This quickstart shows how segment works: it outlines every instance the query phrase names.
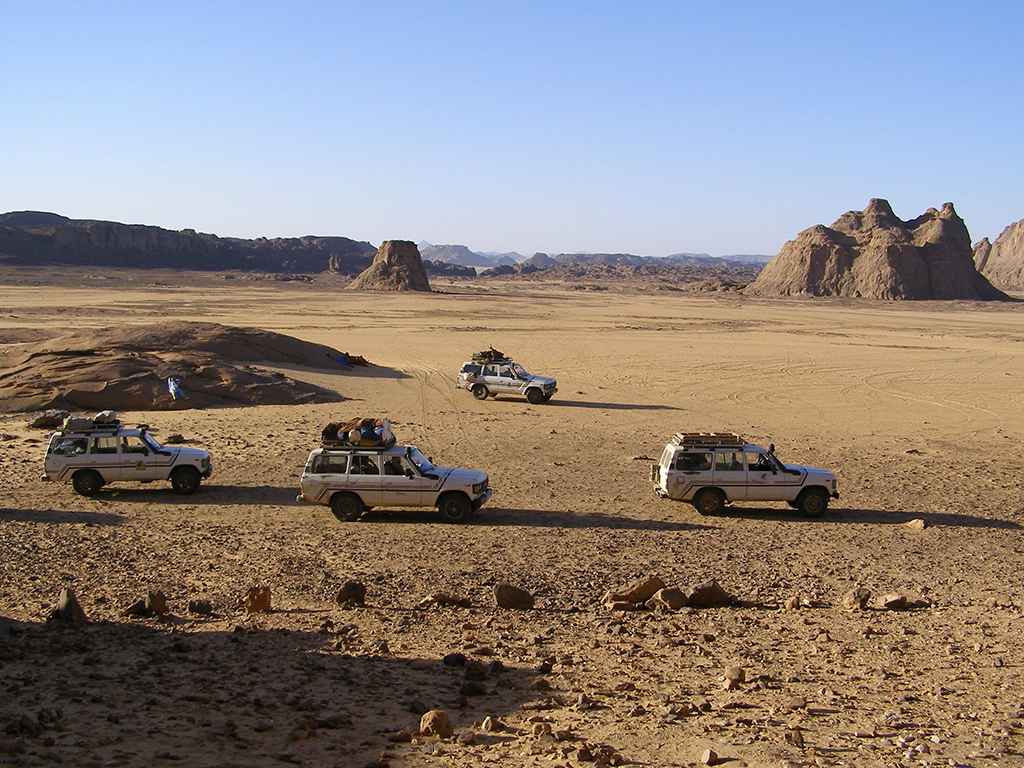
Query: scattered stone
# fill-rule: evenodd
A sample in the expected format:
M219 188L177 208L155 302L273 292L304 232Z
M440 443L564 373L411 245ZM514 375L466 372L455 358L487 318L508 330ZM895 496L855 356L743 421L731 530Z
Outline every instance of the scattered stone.
M884 610L897 611L905 610L908 606L908 601L905 595L895 593L884 595L879 601L879 607Z
M472 731L467 729L459 733L456 742L462 746L472 746L476 744L476 739L475 735Z
M443 605L454 605L465 608L469 608L473 605L468 598L463 598L443 593L436 593L427 596L418 602L417 608L424 608L434 604Z
M366 587L361 583L349 580L343 583L336 596L336 601L339 605L352 604L356 604L360 605L364 604L366 593Z
M488 689L482 683L472 680L468 680L463 683L459 689L459 693L464 696L483 696L488 694Z
M415 699L408 702L407 707L410 711L416 714L423 715L431 711L430 705L419 699Z
M637 604L631 602L621 601L616 601L607 604L607 609L614 611L632 611L637 610L638 606Z
M927 525L924 519L920 518L916 518L911 520L910 520L903 524L906 528L917 531L926 530Z
M791 744L799 748L804 748L804 740L801 728L791 728L786 730L785 735L785 740Z
M659 589L646 603L647 607L652 609L661 608L671 611L677 611L687 606L688 602L686 595L677 587Z
M210 616L213 612L212 603L208 600L193 600L188 602L187 609L187 613L195 615Z
M534 606L534 599L533 595L522 589L503 583L499 583L494 586L494 596L495 602L498 607L510 609L532 609Z
M664 583L658 576L652 576L638 582L621 592L610 592L605 595L603 603L615 603L624 602L636 605L645 603L653 597L658 591L667 588Z
M29 420L29 427L40 429L55 429L61 427L64 421L70 414L67 410L47 410Z
M445 666L454 667L458 666L465 667L467 659L464 653L451 653L443 657L442 662Z
M169 609L167 605L167 599L162 591L150 591L145 599L144 606L146 610L153 614L164 615L168 613Z
M121 616L133 618L138 617L147 617L152 614L146 609L146 600L140 599L131 604L121 612Z
M868 603L871 598L871 592L867 589L863 587L858 587L847 593L842 599L842 604L845 609L851 611L866 610Z
M481 730L488 732L500 732L506 729L505 723L489 715L484 718L481 724Z
M430 710L421 716L419 731L422 736L435 736L439 738L448 738L452 736L454 732L447 713L445 710Z
M799 595L794 595L789 598L785 601L784 606L786 610L797 610L800 606L800 599Z
M88 623L88 619L84 611L80 605L72 588L64 588L60 594L57 606L53 610L49 619L56 621L78 624L84 624Z
M793 711L799 709L803 709L807 707L807 701L805 697L799 695L791 697L783 706L784 711Z
M248 592L244 605L245 610L249 613L269 613L271 609L271 591L269 586L254 586Z
M529 688L532 690L545 691L551 690L552 687L550 681L546 678L542 677L538 677L529 684Z
M724 674L725 681L723 686L727 690L733 690L739 687L745 680L745 671L742 667L736 666L730 666L725 669Z
M465 667L464 677L468 680L475 680L479 681L485 679L487 675L487 669L481 662L474 660L466 660L463 666Z
M721 588L716 580L710 580L689 588L686 593L687 606L697 608L708 608L725 607L733 604L734 598Z
M712 749L708 748L702 754L700 758L700 763L703 765L712 766L718 764L720 758L717 752Z
M392 733L387 737L389 742L396 743L407 743L412 741L413 736L414 735L407 730L403 729L396 732Z
M173 433L175 434L168 435L163 441L164 444L171 445L176 445L184 443L184 437L179 433Z

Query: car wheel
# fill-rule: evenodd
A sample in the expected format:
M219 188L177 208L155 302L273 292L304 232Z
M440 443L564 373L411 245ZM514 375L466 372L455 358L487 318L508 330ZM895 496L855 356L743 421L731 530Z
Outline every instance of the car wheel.
M536 388L530 388L526 390L526 397L529 403L536 404L543 402L544 398L542 391Z
M448 522L457 523L466 522L470 517L472 513L472 505L468 498L462 493L448 493L441 497L438 504L438 508L443 519Z
M201 482L201 478L199 473L194 467L184 467L174 471L170 478L174 492L183 495L189 495L195 493L198 489Z
M548 393L543 395L543 401L546 402L550 400L552 396L552 394Z
M488 389L485 385L481 384L475 384L472 388L472 393L475 398L479 400L486 400L490 393Z
M94 496L99 491L103 484L103 480L99 474L92 470L80 470L75 473L72 478L72 484L75 491L79 494L88 497Z
M725 503L725 498L723 493L717 489L703 489L694 496L693 505L699 514L704 515L715 515L720 513L724 509Z
M357 520L363 512L365 508L363 503L359 496L351 493L335 493L330 500L330 507L332 512L337 519L344 522L348 522Z
M804 516L813 518L820 517L827 510L829 498L825 492L820 489L812 488L804 491L797 500L798 509Z

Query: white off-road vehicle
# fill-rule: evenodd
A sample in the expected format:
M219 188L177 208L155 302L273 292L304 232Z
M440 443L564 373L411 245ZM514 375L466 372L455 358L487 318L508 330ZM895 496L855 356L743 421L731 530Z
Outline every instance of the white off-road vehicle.
M445 521L466 522L491 496L487 473L480 471L437 466L414 446L397 445L385 419L382 439L380 426L375 437L371 428L365 438L326 439L328 429L321 445L310 453L301 480L301 491L297 501L327 505L340 521L357 520L364 510L379 506L392 507L436 507ZM343 429L341 434L353 434Z
M92 418L68 417L61 428L51 435L45 455L43 481L71 482L75 491L84 496L93 496L107 483L122 481L151 482L157 480L170 480L173 490L180 494L190 494L198 490L202 479L211 477L212 469L209 453L203 449L175 446L162 446L149 434L145 425L127 429L109 410Z
M531 404L546 402L557 392L557 383L555 379L530 374L519 364L506 357L480 353L471 361L464 363L457 377L456 386L470 391L477 399L482 400L502 394L524 395Z
M835 475L825 469L783 464L774 454L774 444L767 449L760 446L748 444L735 433L676 433L666 446L659 462L651 466L651 478L656 493L662 497L691 503L699 513L706 515L718 514L727 503L739 501L784 501L807 517L818 517L826 511L830 498L838 498Z

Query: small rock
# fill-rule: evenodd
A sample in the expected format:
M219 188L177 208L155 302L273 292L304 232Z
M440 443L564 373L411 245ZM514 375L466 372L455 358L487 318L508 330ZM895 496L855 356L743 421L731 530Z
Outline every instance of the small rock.
M858 587L846 593L842 599L842 604L845 609L851 611L865 610L871 597L871 592L867 589L863 587Z
M689 588L686 593L688 607L707 608L725 607L733 604L734 598L721 588L716 580L710 580Z
M244 604L245 610L249 613L268 613L271 609L271 591L269 586L254 586L249 590Z
M785 733L785 740L791 744L799 748L804 748L804 739L802 735L802 731L798 728L787 729Z
M481 730L488 732L500 732L506 729L505 723L489 715L484 718L481 724Z
M529 688L532 690L545 691L551 690L551 682L546 678L542 677L538 677L529 684Z
M460 694L464 696L486 696L489 690L481 683L472 680L468 680L463 683L459 689Z
M627 602L625 603L640 604L645 603L655 595L658 591L667 588L664 583L658 576L652 576L638 582L621 592L610 592L605 595L603 602L608 603Z
M426 736L436 736L440 738L447 738L452 736L454 732L447 713L445 710L430 710L421 717L419 730L421 735Z
M495 602L498 607L511 609L532 609L534 606L534 599L533 595L526 591L508 584L501 583L494 586L494 596Z
M442 663L446 666L453 667L465 667L467 659L464 653L453 653L445 655L442 659Z
M807 708L807 700L802 696L793 696L783 705L783 709L787 711L793 711L799 709Z
M879 600L879 607L885 610L897 611L906 610L908 603L906 596L896 593L892 593L884 596Z
M28 425L32 428L45 429L55 429L62 426L65 419L70 415L68 411L60 410L47 410L30 420Z
M672 587L658 590L646 603L647 607L652 609L659 608L663 608L670 611L676 611L687 606L688 602L686 595L680 589Z
M343 583L336 596L336 602L341 605L349 603L363 605L366 595L366 587L361 583L349 580Z
M420 600L416 607L424 608L434 604L443 605L454 605L466 608L472 607L471 601L467 598L463 598L443 593L434 593Z
M925 520L921 518L917 518L910 520L903 524L906 528L913 530L920 531L926 529L927 525Z
M726 680L733 680L739 683L745 682L745 669L739 666L730 666L725 669L724 676Z
M88 623L87 617L77 600L73 589L66 588L61 591L57 605L53 610L50 618L53 620L77 624L84 624Z
M637 609L637 604L625 601L616 601L605 604L607 608L612 611L633 611Z
M163 441L164 444L172 445L176 445L184 443L184 437L179 433L175 433L167 436Z
M150 591L147 595L144 604L145 609L151 613L159 615L164 615L168 613L167 599L162 591Z
M126 617L147 617L152 614L146 609L146 600L139 599L131 604L121 612L121 616Z
M213 611L212 605L209 600L193 600L188 602L187 611L190 614L207 616L212 615Z
M700 758L700 763L704 765L711 766L716 765L719 761L719 755L713 749L707 748L702 754Z

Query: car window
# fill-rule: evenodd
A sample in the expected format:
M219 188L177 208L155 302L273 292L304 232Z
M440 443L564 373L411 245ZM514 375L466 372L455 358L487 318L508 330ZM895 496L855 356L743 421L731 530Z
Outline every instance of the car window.
M680 471L703 471L710 470L712 465L712 453L684 453L679 456L676 463L676 469Z
M67 456L85 454L87 449L87 438L63 438L53 444L52 453Z
M405 475L406 470L406 466L401 456L390 456L385 459L383 467L385 475L392 475L396 476Z
M747 467L752 471L769 471L774 467L766 454L758 452L746 452Z
M121 449L123 454L147 454L149 451L144 441L139 436L123 436Z
M376 457L367 455L356 455L352 457L349 473L353 475L380 475Z
M93 454L117 454L117 438L112 436L104 437L93 437L90 452Z
M497 366L493 365L485 365L483 368L483 374L486 376L497 376Z
M343 474L347 471L348 457L345 455L326 455L322 454L317 456L313 460L311 470L313 474Z
M719 451L715 453L715 472L740 472L744 471L743 456L743 452Z
M462 372L470 376L476 377L480 375L481 369L481 365L469 364L465 364L462 369Z
M500 369L500 376L504 378L514 378L514 376L511 368L507 366L502 366Z

